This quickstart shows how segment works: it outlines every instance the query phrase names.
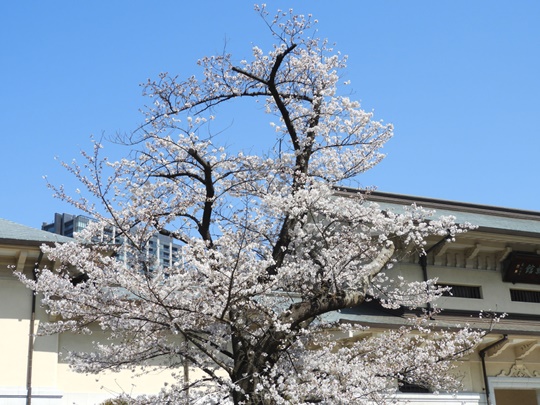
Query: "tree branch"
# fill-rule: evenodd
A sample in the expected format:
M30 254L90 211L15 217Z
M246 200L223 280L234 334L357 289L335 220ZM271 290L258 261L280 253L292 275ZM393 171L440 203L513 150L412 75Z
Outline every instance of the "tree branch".
M203 159L195 149L190 148L187 153L194 158L202 167L204 171L204 182L206 189L206 200L205 198L202 221L199 227L199 232L205 241L209 242L212 246L212 238L210 232L210 226L215 193L213 182L211 165Z
M389 242L387 246L381 249L377 257L371 262L364 266L363 270L366 274L363 285L357 290L347 290L327 295L323 297L315 297L310 300L292 304L288 310L280 317L282 322L291 322L291 329L293 329L303 322L311 318L333 311L341 309L348 308L358 305L365 300L367 289L372 280L386 265L391 259L395 250L394 244Z

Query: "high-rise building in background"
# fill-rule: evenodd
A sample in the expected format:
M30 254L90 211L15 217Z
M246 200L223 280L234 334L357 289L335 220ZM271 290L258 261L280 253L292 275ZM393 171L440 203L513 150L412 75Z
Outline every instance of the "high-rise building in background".
M74 237L76 233L82 231L94 219L81 215L75 215L64 213L55 213L54 222L42 224L42 230L65 236ZM156 234L150 240L147 247L147 251L148 257L156 259L156 265L160 265L164 267L169 267L173 265L174 260L178 260L178 256L179 246L173 242L173 238L164 235ZM114 228L104 230L103 237L115 244L121 244L125 243L125 238L116 234L116 229Z

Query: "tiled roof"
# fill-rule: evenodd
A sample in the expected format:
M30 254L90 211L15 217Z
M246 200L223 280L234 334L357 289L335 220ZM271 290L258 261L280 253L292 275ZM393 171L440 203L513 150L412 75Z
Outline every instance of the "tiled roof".
M459 209L450 209L434 207L435 211L434 219L441 216L455 216L457 223L469 223L482 228L496 229L505 232L509 232L513 231L540 234L540 217L521 218L508 214L500 213L494 214L490 212L489 213L460 211ZM397 213L405 212L404 206L393 203L382 202L378 204L384 209L391 210ZM420 199L417 204L426 208L432 208L428 205L423 205Z
M53 243L58 242L63 243L73 241L72 238L33 228L0 218L0 241L3 241L33 243Z
M523 210L460 202L441 200L430 198L405 195L381 192L369 192L368 201L376 202L383 210L390 210L398 214L404 212L406 207L414 203L422 207L435 210L434 218L446 215L450 215L455 216L458 223L470 223L486 230L495 230L501 232L536 234L540 234L540 211L535 211ZM338 193L342 195L361 193L361 191L347 188L338 189Z

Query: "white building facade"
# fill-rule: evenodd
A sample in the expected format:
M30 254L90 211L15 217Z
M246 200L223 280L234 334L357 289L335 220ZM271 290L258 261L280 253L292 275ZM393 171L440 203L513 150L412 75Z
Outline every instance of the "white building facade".
M422 405L432 404L503 405L540 405L540 212L517 210L373 192L370 199L377 202L385 209L398 212L413 203L436 211L435 216L453 215L459 223L469 222L479 227L460 236L451 244L437 237L428 241L425 257L411 256L397 264L391 271L393 276L400 274L408 280L421 280L437 278L439 285L452 286L452 295L441 297L435 304L444 311L432 321L443 328L466 324L483 329L490 329L489 314L507 314L499 323L494 324L482 343L474 352L459 363L459 372L463 385L462 392L452 394L417 392L403 393L397 396L404 403ZM370 326L373 331L396 327L416 313L404 310L391 313L380 310L367 310L360 307L344 315L347 319ZM483 319L478 318L483 310ZM353 190L343 190L347 194Z

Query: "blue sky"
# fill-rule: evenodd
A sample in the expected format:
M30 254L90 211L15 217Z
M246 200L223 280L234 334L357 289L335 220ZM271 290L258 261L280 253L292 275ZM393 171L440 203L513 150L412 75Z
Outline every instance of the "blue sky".
M319 21L319 36L329 38L343 54L350 55L346 79L351 80L355 98L361 100L365 110L374 110L376 118L395 124L395 137L384 148L388 158L359 180L363 186L376 186L381 191L540 211L539 171L540 133L538 126L540 107L540 2L533 0L514 1L484 0L397 1L376 0L312 1L268 1L268 10L293 7L298 13L312 13ZM99 137L132 132L143 119L138 110L148 101L142 96L139 84L163 71L186 76L197 72L195 61L204 55L221 53L225 46L238 60L249 57L251 46L260 43L266 49L270 38L260 18L253 12L253 1L149 1L50 1L1 2L0 9L0 33L2 90L0 94L0 138L2 142L0 217L34 227L52 221L54 212L74 212L71 207L53 198L42 176L73 191L78 186L55 159L69 161L78 157L81 149L90 150L90 136ZM249 148L259 141L251 132L261 133L237 108L226 118L228 143ZM104 150L118 153L114 144Z

